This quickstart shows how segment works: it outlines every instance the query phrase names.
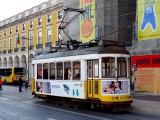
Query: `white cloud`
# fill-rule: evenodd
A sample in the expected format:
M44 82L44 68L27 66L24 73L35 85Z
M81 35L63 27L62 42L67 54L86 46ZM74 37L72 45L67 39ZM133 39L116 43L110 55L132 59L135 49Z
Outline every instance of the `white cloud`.
M49 1L47 0L1 0L0 13L0 21L4 20L18 14L19 13L23 12L24 11L40 4L46 1Z

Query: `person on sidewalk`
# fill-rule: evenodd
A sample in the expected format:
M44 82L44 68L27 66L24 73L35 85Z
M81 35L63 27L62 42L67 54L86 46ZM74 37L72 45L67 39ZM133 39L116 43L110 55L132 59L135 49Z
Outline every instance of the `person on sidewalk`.
M26 80L25 83L25 89L27 92L28 84L28 80Z
M20 76L19 79L19 92L22 92L22 87L23 83L22 76Z

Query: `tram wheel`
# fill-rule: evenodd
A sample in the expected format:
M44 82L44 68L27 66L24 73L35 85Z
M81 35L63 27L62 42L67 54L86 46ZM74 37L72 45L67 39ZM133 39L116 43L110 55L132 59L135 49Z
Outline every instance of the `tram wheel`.
M114 112L115 105L110 105L108 111L112 113Z

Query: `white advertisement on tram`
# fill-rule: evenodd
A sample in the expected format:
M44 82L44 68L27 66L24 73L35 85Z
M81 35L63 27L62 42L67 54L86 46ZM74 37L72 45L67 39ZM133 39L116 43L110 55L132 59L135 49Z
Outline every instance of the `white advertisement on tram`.
M119 81L113 80L102 80L102 93L103 95L108 94L129 94L129 81L123 80L117 80Z
M41 93L49 94L53 95L66 97L79 98L84 98L84 86L83 82L57 82L51 81L53 82L47 82L37 81L36 84L36 92Z

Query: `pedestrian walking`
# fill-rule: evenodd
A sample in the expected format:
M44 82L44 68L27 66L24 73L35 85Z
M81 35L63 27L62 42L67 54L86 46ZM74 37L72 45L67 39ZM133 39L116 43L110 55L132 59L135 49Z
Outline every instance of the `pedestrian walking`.
M23 83L22 76L20 76L19 79L19 92L22 92L22 87Z

